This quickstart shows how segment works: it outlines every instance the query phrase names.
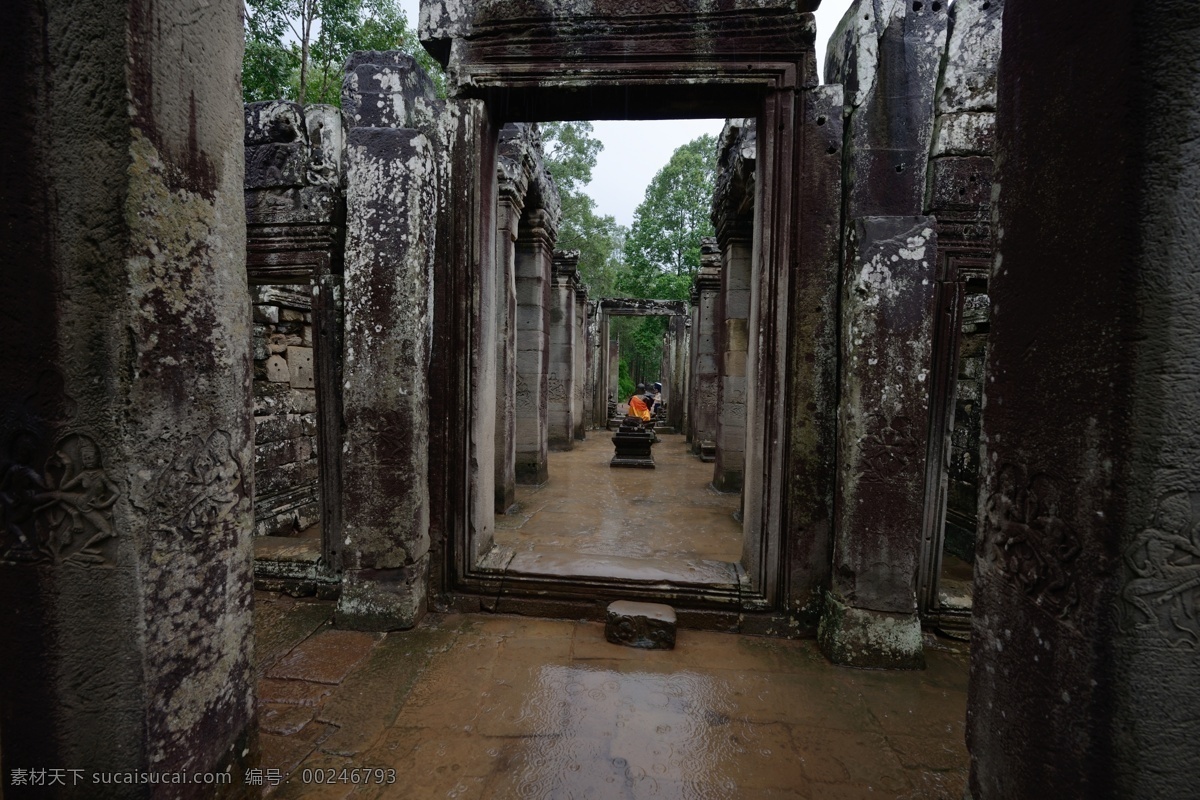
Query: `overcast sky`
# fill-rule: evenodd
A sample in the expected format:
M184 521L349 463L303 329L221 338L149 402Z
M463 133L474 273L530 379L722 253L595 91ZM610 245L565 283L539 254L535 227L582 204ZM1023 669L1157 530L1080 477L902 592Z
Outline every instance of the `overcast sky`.
M632 223L634 210L644 197L646 187L655 174L664 166L676 148L706 133L718 135L725 120L676 120L672 121L594 121L594 134L604 145L593 174L593 181L585 188L596 201L598 213L614 216L618 222L627 226ZM817 26L817 62L819 70L823 71L826 43L852 0L824 0L815 15ZM419 0L399 0L414 28L418 17Z

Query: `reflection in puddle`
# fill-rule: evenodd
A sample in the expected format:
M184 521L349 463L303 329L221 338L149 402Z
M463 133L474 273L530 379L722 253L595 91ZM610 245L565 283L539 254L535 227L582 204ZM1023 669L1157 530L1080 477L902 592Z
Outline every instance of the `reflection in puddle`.
M519 796L528 798L643 797L736 798L737 787L728 764L753 751L766 757L771 751L747 723L731 718L730 688L723 679L686 672L660 674L560 666L542 667L522 713L533 716L537 730L561 732L557 735L529 741L517 787Z

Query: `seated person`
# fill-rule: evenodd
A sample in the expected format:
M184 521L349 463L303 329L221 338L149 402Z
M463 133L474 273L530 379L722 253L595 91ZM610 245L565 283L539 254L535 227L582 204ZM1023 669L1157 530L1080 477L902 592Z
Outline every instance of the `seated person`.
M629 405L629 415L636 417L644 423L650 422L651 417L649 406L646 401L646 388L644 384L638 384L635 394L630 398Z

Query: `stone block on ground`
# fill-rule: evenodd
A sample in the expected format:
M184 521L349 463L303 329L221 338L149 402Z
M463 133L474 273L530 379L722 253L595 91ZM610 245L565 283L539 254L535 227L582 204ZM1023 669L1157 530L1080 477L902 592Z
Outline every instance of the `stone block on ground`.
M643 649L673 649L676 641L676 615L673 607L663 604L628 601L616 601L608 605L605 637L610 642Z

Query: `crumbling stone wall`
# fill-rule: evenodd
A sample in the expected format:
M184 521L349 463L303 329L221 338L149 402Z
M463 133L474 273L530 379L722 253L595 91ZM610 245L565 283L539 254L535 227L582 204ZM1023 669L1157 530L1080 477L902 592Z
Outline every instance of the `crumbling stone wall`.
M306 288L258 286L252 289L252 351L254 364L255 476L255 535L286 535L304 530L320 521L316 396L313 355L312 292Z
M247 234L247 274L252 287L255 437L255 526L257 535L285 535L322 523L325 564L337 569L341 547L341 351L343 323L340 304L345 234L345 123L339 108L319 105L304 107L285 101L267 101L244 106L245 129Z

